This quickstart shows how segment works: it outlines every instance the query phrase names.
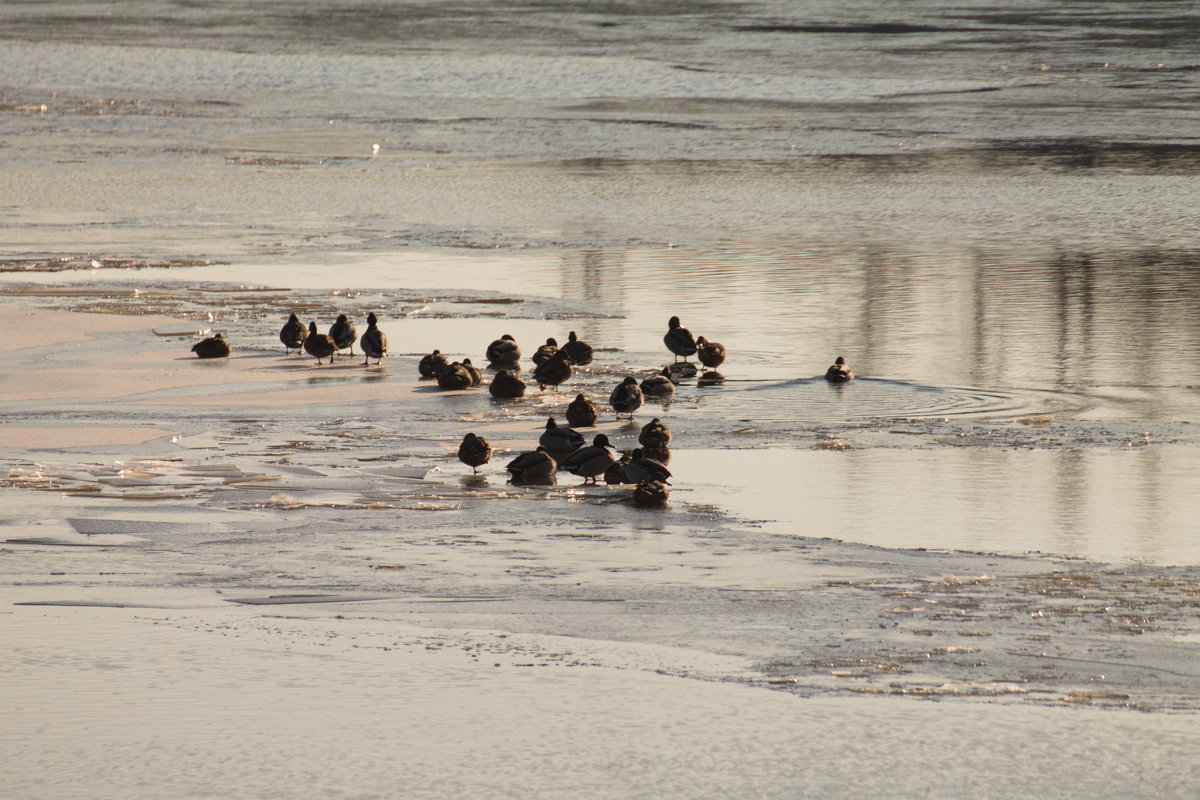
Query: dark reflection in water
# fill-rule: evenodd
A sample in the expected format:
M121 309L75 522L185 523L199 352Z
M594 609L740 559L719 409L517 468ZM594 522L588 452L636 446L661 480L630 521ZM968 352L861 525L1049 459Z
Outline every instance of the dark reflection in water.
M566 297L638 308L629 339L614 343L623 348L654 341L655 328L678 312L696 333L706 333L731 347L731 361L757 377L816 375L837 355L847 356L858 374L938 383L998 387L1112 387L1142 393L1152 418L1184 418L1196 405L1186 398L1200 360L1200 260L1195 254L1146 251L1133 253L997 252L975 249L941 252L890 251L876 244L856 249L781 242L759 249L725 248L645 252L569 254L561 258L561 290ZM597 321L593 338L613 329L607 321Z

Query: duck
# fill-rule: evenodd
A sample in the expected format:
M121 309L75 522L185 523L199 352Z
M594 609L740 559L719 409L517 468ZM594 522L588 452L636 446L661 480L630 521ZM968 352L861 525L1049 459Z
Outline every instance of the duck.
M664 336L664 343L671 353L675 354L677 362L679 355L683 357L685 362L689 356L697 353L697 344L689 330L682 327L679 317L673 315L668 322L669 330Z
M467 371L470 376L472 386L477 386L481 384L483 377L482 373L478 368L474 366L469 358L464 358L460 365Z
M643 456L648 459L651 459L660 463L665 467L669 465L672 457L672 452L668 446L664 445L660 447L653 447L643 446Z
M666 365L666 369L673 382L678 383L682 380L689 379L695 377L698 371L696 363L687 361L682 362L676 362Z
M624 453L607 468L604 474L605 484L622 484L629 483L629 479L625 473L625 467L631 462L631 457L628 453Z
M377 316L371 311L367 317L367 329L362 336L359 343L365 357L364 365L368 365L370 358L376 358L377 364L381 363L382 357L388 353L388 343L386 334L377 327Z
M554 356L558 349L557 341L553 337L547 338L546 343L538 348L533 355L532 359L535 365L540 365Z
M670 490L664 482L656 480L646 480L638 482L630 498L632 503L639 508L656 508L668 505Z
M709 368L715 368L722 364L726 358L726 348L722 343L708 341L705 337L701 336L696 339L697 353L697 358L703 365Z
M568 341L563 345L561 349L566 351L571 358L574 364L582 366L592 363L594 355L593 347L588 343L578 339L575 331L570 331L568 335Z
M422 356L418 364L418 371L422 378L436 378L445 367L449 365L449 360L436 349L430 353Z
M589 482L595 484L599 476L605 475L608 468L618 461L609 449L613 447L605 433L597 433L594 438L592 445L583 447L560 460L560 467L566 471L579 476L585 478L585 484Z
M645 397L669 397L675 393L675 383L668 368L664 367L660 372L643 380L640 385L641 391Z
M585 438L571 427L558 425L552 416L547 419L544 431L539 438L539 444L547 450L555 459L560 459L582 448L586 442Z
M326 334L318 333L315 321L309 323L309 331L303 342L304 351L317 358L319 364L323 363L321 359L329 356L332 364L333 356L337 349L337 345L333 338Z
M599 416L599 411L594 401L580 393L568 404L565 413L568 424L575 427L590 427L595 425Z
M838 356L834 364L830 366L824 376L827 381L838 383L850 381L855 377L843 357Z
M558 467L558 462L548 453L544 447L539 446L536 450L522 453L507 464L506 469L511 475L510 481L517 484L552 484L556 482L556 474Z
M725 378L722 374L715 370L707 370L700 375L697 381L697 385L701 387L707 387L720 385L724 383Z
M229 356L231 351L230 345L225 340L220 332L211 337L200 341L194 344L191 349L201 359L223 358Z
M650 450L661 450L668 446L672 438L672 434L668 426L656 417L642 427L638 439L639 443L644 447Z
M460 390L469 388L474 385L471 373L458 361L448 364L437 376L437 383L440 388L450 390Z
M504 334L498 339L494 341L486 348L485 356L490 366L499 368L515 366L520 359L521 351L514 338L509 334Z
M624 413L632 420L636 411L643 404L644 398L636 378L629 376L610 393L609 403L617 413L618 419Z
M642 448L636 448L631 455L631 461L624 469L626 476L631 482L638 483L649 480L655 480L669 484L670 472L664 464L646 455Z
M296 349L299 353L303 347L303 343L309 332L295 313L292 313L280 331L279 338L285 346L285 354L289 354L291 349Z
M513 399L523 397L527 386L514 372L507 370L501 370L496 373L489 385L489 394L498 399Z
M457 452L458 459L463 463L473 468L474 473L478 474L478 468L488 462L492 458L493 450L489 442L483 437L471 432L464 435Z
M556 389L563 382L569 379L573 372L572 366L573 362L571 358L567 353L560 349L553 357L536 367L533 374L533 378L543 390L549 385L553 385Z
M331 326L328 334L334 341L338 350L350 348L350 356L354 356L353 346L358 338L355 325L351 322L345 314L339 314L335 321Z

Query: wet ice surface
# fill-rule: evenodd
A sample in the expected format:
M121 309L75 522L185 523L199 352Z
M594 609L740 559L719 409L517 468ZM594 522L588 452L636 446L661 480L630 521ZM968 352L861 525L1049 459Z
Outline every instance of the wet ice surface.
M257 796L414 794L512 796L699 796L1145 797L1194 795L1197 619L1198 288L1194 213L1195 12L1177 5L1019 9L993 3L919 7L697 3L621 6L287 2L263 4L5 4L0 7L1 313L30 308L173 317L171 325L55 346L28 340L0 357L5 392L4 428L165 431L144 444L4 448L0 505L6 633L5 704L23 711L3 735L6 780L23 796ZM578 390L602 400L624 374L649 375L669 360L660 340L670 315L731 349L720 384L686 378L672 401L643 407L674 430L671 505L658 511L629 507L627 488L511 487L501 469ZM511 332L527 351L572 329L600 348L596 362L560 388L497 403L482 389L448 394L416 380L416 358L433 348L480 362L487 342ZM291 310L325 328L337 313L380 315L392 349L380 368L283 355L275 333ZM469 430L487 435L500 452L477 479L452 454ZM187 348L213 330L235 343L228 362L197 362ZM638 430L606 413L598 429L629 450ZM819 375L843 354L860 378L831 387ZM75 774L47 760L57 744L75 754ZM1098 766L1095 751L1125 754Z

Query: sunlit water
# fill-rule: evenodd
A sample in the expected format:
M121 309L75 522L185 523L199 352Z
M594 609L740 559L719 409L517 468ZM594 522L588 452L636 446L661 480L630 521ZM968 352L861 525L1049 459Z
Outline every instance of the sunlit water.
M3 305L181 317L180 336L112 336L64 347L27 346L0 358L0 378L19 386L27 369L177 353L172 369L213 376L210 385L139 391L117 399L49 398L5 407L5 425L157 426L171 435L141 446L5 450L4 539L40 537L59 543L14 545L13 599L62 600L189 590L245 599L287 592L505 594L578 586L592 599L670 591L672 628L627 634L751 660L833 644L776 644L778 632L805 628L763 604L761 642L752 621L717 633L679 621L711 591L808 589L814 563L829 581L856 581L864 563L907 564L931 551L980 552L979 573L1028 552L1120 564L1199 564L1200 228L1195 223L1198 16L1180 4L1069 4L1041 10L1001 4L679 3L598 7L568 3L286 2L0 4L0 286ZM921 713L886 702L865 713L838 697L795 711L792 696L750 701L746 687L665 688L652 678L557 675L545 684L505 668L500 682L515 706L538 697L534 727L566 741L573 723L556 709L570 698L578 714L673 693L644 715L604 719L587 752L538 750L522 733L484 720L496 682L441 664L422 664L419 680L446 668L446 684L396 686L388 664L355 662L363 684L391 687L305 713L360 726L355 708L421 704L433 719L468 685L470 708L435 725L385 723L368 742L405 742L437 764L484 763L484 768L407 769L417 787L453 775L442 796L553 793L612 797L611 767L661 739L665 718L692 735L733 704L760 720L669 750L672 762L630 771L623 797L670 782L682 796L866 796L1009 796L1030 728L1050 739L1030 775L1059 774L1080 740L1073 721L1015 707L965 711L927 751L962 755L926 764ZM514 489L502 469L578 391L602 400L625 374L650 375L672 359L660 342L670 316L730 349L717 384L684 379L672 401L646 403L634 425L605 417L599 429L630 450L642 422L658 415L675 431L671 506L640 512L617 489ZM416 358L434 348L481 363L487 342L511 332L527 351L572 329L599 348L596 362L563 386L499 404L482 389L448 394L416 382ZM206 661L198 647L162 667L190 674L218 714L142 670L132 677L210 742L159 746L174 721L148 709L125 754L187 765L177 797L215 785L200 779L245 701L243 678ZM392 353L378 369L283 355L275 333L293 307L325 328L337 313L381 315ZM1185 795L1189 787L1164 740L1155 756L1132 754L1118 781L1090 781L1088 771L1015 793L1081 797ZM106 685L85 669L58 663L45 686L18 670L37 697L59 680L90 689L84 729L111 733ZM856 761L854 787L815 769L859 740L858 713L895 730ZM371 768L393 748L330 763L331 785L388 795ZM478 480L452 454L466 430L485 432L501 449ZM308 777L262 775L238 761L228 785L285 797ZM190 358L191 330L220 329L235 345L228 364ZM621 640L623 625L569 612L563 635ZM502 627L541 617L522 606L509 617L421 618L418 623ZM1131 752L1145 740L1135 715L1123 714L1110 749ZM302 656L312 685L335 686L347 666ZM455 753L463 726L487 729L494 753ZM82 791L33 767L19 779L69 797ZM514 779L511 759L534 747L547 771ZM841 354L860 377L835 387L819 376ZM1045 666L987 663L986 678L1005 682ZM346 388L337 403L300 403L303 389ZM87 643L100 664L137 645ZM1007 766L971 760L983 741L1005 753ZM270 381L217 382L240 369L269 373ZM954 779L954 789L921 783L927 768ZM102 535L139 537L104 548L79 546ZM292 687L278 686L261 703L293 704ZM809 619L840 620L840 596ZM984 656L1029 650L1020 635ZM271 752L276 734L262 727L254 753ZM1090 665L1052 689L1097 679ZM1041 613L1020 605L999 627ZM568 761L579 768L570 787L557 782ZM138 778L116 766L123 797ZM279 749L305 751L299 735Z

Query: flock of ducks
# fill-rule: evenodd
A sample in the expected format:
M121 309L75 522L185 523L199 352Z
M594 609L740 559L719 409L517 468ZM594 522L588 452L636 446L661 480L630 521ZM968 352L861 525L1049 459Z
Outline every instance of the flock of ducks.
M565 407L566 426L550 416L534 450L520 453L505 466L515 484L554 484L559 470L584 478L584 484L633 484L632 503L644 507L664 506L668 501L671 430L657 417L639 429L638 447L621 455L605 433L596 433L590 445L576 427L594 427L601 415L596 402L580 393ZM672 315L662 341L675 358L674 363L640 382L633 376L626 377L610 393L608 401L617 418L633 420L646 399L672 397L676 388L675 371L695 370L688 358L694 355L701 364L713 370L724 362L727 354L724 345L694 336ZM303 351L316 358L319 365L346 349L353 358L356 341L364 357L364 365L380 361L388 352L388 341L373 312L367 315L367 329L359 338L355 325L342 313L324 334L319 332L314 321L306 327L293 312L278 334L287 354ZM552 337L534 351L532 379L542 389L559 386L571 378L574 368L592 363L595 350L571 331L562 346ZM486 347L484 356L495 374L488 386L490 394L499 399L522 398L528 386L516 373L523 352L514 338L506 333ZM440 389L465 390L483 384L483 372L467 358L451 362L437 350L421 357L417 369L423 378L435 379ZM476 472L492 459L493 448L484 437L467 432L457 450L457 458ZM219 333L191 347L199 358L228 358L230 346ZM855 377L840 355L823 376L830 382L843 383ZM723 379L716 371L704 373L699 382L719 383Z

